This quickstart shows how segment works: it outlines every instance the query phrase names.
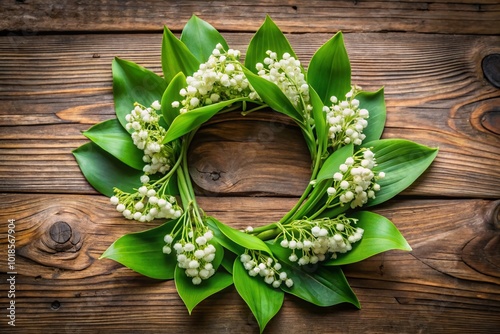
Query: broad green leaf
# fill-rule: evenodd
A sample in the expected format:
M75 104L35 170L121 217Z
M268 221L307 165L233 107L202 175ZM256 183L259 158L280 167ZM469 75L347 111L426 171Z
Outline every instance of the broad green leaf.
M328 179L332 179L334 174L340 171L339 166L344 163L348 157L352 157L354 153L353 152L353 144L348 145L344 146L337 150L328 157L323 164L318 174L316 179L317 183L321 182L323 180Z
M297 59L297 57L290 44L282 32L268 15L262 25L252 38L249 44L245 57L245 67L254 73L257 73L256 66L257 63L262 63L267 56L266 52L269 50L277 53L279 60L284 53L288 53L293 57Z
M210 24L194 15L193 15L183 29L180 39L197 59L201 64L207 61L219 42L227 52L229 48L222 35Z
M142 170L145 162L142 159L144 152L135 146L130 135L121 125L117 119L112 119L96 124L82 134L95 143L100 147L127 165L135 169Z
M296 109L285 94L281 90L277 85L251 72L247 68L242 68L250 84L258 94L263 101L270 107L276 111L284 114L290 117L296 121L301 124L303 123L303 117Z
M330 96L336 96L339 100L343 100L346 94L351 88L351 69L349 59L344 44L342 32L338 32L328 41L324 45L318 49L311 59L308 68L308 74L307 79L309 84L314 88L325 105L330 105Z
M278 312L281 308L284 300L284 293L279 289L274 288L264 282L263 277L251 277L245 269L238 257L234 262L233 271L233 278L235 287L239 294L249 307L257 321L259 325L261 334L268 323Z
M170 177L167 182L168 182L165 192L166 193L174 196L179 195L178 180L178 178L177 173L173 173ZM161 174L158 173L151 177L152 180L157 180L155 179L160 178L165 175Z
M178 220L172 220L157 227L144 231L126 234L118 239L104 252L100 258L106 258L114 260L131 269L143 275L157 279L170 279L174 278L174 273L177 263L175 251L168 255L163 253L164 241L164 236L172 231Z
M313 108L312 113L314 120L316 136L318 141L318 145L324 149L322 150L326 150L327 146L328 138L328 130L326 122L326 115L323 109L324 105L321 99L313 87L309 87L309 93L310 97ZM323 155L323 152L318 152L318 154Z
M161 109L164 119L167 124L167 129L172 124L174 120L179 114L179 108L173 108L171 104L175 101L181 102L185 98L180 95L180 90L187 87L186 77L183 72L179 72L170 82L163 95L161 102Z
M165 79L168 83L180 72L184 73L186 76L190 76L199 69L200 62L189 50L187 46L183 43L166 27L164 27L161 56L162 67Z
M231 275L233 272L233 265L234 261L239 257L234 253L230 252L224 252L224 257L221 263L221 264L225 270L229 272Z
M195 306L197 305L202 301L209 297L233 284L233 280L232 275L224 271L217 271L213 276L206 280L204 280L198 285L194 285L192 282L192 278L187 276L185 273L185 269L180 268L177 266L175 270L175 283L177 291L187 308L190 315Z
M210 229L212 230L215 240L226 249L233 253L233 254L240 255L244 253L245 250L246 249L234 242L225 235L221 231L218 226L224 224L219 221L213 217L208 216L206 219L206 222ZM229 252L225 252L226 255ZM232 268L232 261L231 266Z
M384 139L369 142L361 146L370 148L374 152L377 165L372 169L376 174L383 171L386 177L376 182L381 185L381 189L375 193L376 198L368 201L367 206L371 206L379 204L388 200L398 194L412 184L430 165L438 153L438 148L431 148L408 140L400 139Z
M288 260L291 250L285 249L278 244L272 244L270 247L275 255L279 258L279 261L282 265L282 271L286 272L288 277L292 279L295 284L290 288L283 284L281 286L284 291L316 305L325 307L334 305L345 302L350 303L360 309L360 304L355 294L350 287L342 271L339 267L325 267L318 265L301 266Z
M176 117L169 128L164 138L163 143L167 143L176 139L190 132L200 126L222 109L229 106L234 103L245 100L245 98L237 98L205 106L191 110Z
M102 149L96 143L90 142L74 150L73 153L82 172L89 183L98 191L102 194L109 197L114 196L113 188L116 187L127 192L133 192L133 189L141 186L140 178L144 172L132 168L126 165Z
M363 142L367 142L380 139L381 136L384 129L386 118L386 107L384 97L384 89L382 88L377 91L373 92L365 92L365 91L358 93L355 97L360 103L358 108L363 108L369 110L368 126L363 132L366 136Z
M359 211L349 215L352 218L359 219L355 226L364 229L363 236L359 242L353 244L352 250L343 254L338 254L337 259L331 260L325 263L327 265L343 265L358 262L379 253L395 249L411 251L411 247L393 223L385 217L368 211Z
M113 85L113 94L116 114L118 119L124 128L126 124L125 116L131 112L134 108L134 103L137 102L148 108L154 101L160 101L163 93L167 86L167 82L162 78L153 72L132 62L124 60L119 58L115 58L112 63Z
M240 231L230 227L216 220L215 222L220 231L228 238L235 243L244 248L254 250L258 250L266 252L271 255L271 253L267 245L263 241L256 237Z

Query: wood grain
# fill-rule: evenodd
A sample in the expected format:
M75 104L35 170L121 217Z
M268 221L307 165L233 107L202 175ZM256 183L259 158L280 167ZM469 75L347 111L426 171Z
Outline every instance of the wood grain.
M121 234L153 227L156 223L133 223L123 220L103 196L1 194L0 199L0 221L16 219L17 275L16 307L19 318L14 332L53 330L56 326L63 332L87 333L107 330L145 332L173 329L178 332L203 331L209 333L257 333L258 329L249 311L232 287L200 304L190 318L176 292L172 281L162 282L142 277L110 260L97 260L104 250ZM497 253L500 243L498 231L500 202L483 200L417 200L413 201L394 201L377 209L379 213L391 218L413 247L413 252L390 251L345 268L346 274L363 307L360 311L348 306L324 308L314 307L288 295L281 313L269 324L268 333L286 333L293 326L293 331L324 331L332 323L339 323L339 331L357 331L364 328L370 332L413 332L417 329L425 332L454 331L473 322L477 332L496 331L500 306L500 258ZM202 197L198 200L208 213L232 226L241 228L250 224L255 226L279 219L294 203L295 199L242 197L237 199L239 207L234 206L235 197ZM53 228L62 222L71 227L71 236L54 240ZM0 258L6 258L6 237L0 239ZM6 294L1 294L0 305L8 303ZM1 224L0 235L6 235L6 224ZM0 272L7 272L6 263L1 262ZM392 313L390 318L379 316L388 312Z
M283 31L291 33L316 32L334 32L338 30L349 32L382 32L395 31L433 33L468 34L500 34L500 28L498 24L500 3L492 0L426 1L354 1L342 0L338 1L318 0L309 1L299 0L290 1L264 0L248 2L234 1L213 1L208 4L204 1L144 1L139 3L114 0L99 1L95 0L78 3L67 1L55 2L48 0L34 2L26 1L10 1L2 4L4 12L9 14L0 23L0 30L5 30L22 35L31 35L51 31L114 31L118 32L131 31L159 31L163 25L168 25L172 30L180 31L191 15L195 14L206 20L222 31L255 31L262 23L266 15L270 15Z
M441 148L438 158L424 177L404 194L410 195L500 198L500 180L497 172L500 156L499 122L490 121L499 113L500 91L484 79L480 62L486 55L500 53L500 37L484 37L392 34L347 34L345 38L353 69L353 81L370 91L385 86L388 117L384 138L406 138L427 145ZM0 37L0 156L0 191L76 193L95 193L81 175L70 151L87 141L80 133L95 123L113 117L110 64L114 55L132 60L157 72L161 71L159 61L160 34L142 35L101 35ZM308 157L298 130L287 125L284 132L275 115L259 113L245 118L232 116L203 129L199 136L219 136L231 127L231 135L246 134L247 138L215 140L192 147L192 153L203 157L191 171L201 192L294 196L301 192L309 176ZM289 35L289 39L306 66L316 49L331 36L326 34ZM252 34L226 34L229 43L236 48L244 48ZM288 185L275 176L292 167L295 177ZM272 170L262 165L262 161L272 156L278 157ZM268 156L258 160L258 154L264 150ZM239 168L239 173L227 174L233 167ZM230 166L238 162L245 166ZM240 152L246 152L245 160Z
M164 23L178 34L193 12L222 31L231 46L244 52L252 35L268 13L284 31L306 67L316 49L341 29L351 61L354 82L371 91L384 85L388 115L384 138L406 138L441 149L431 169L399 197L375 209L395 222L414 250L410 252L390 251L343 268L362 305L361 311L347 305L319 308L287 295L283 309L267 326L267 333L496 333L500 327L500 138L500 24L500 2L492 0L381 1L273 0L244 1L91 1L11 0L0 2L0 112L0 310L0 332L19 333L202 333L258 333L258 325L233 286L199 304L190 317L171 282L162 282L145 278L110 260L97 260L106 248L122 234L154 227L159 223L134 223L125 220L83 178L70 151L87 141L80 133L96 123L114 117L111 78L111 60L116 56L132 60L160 74L161 31ZM277 220L293 205L309 179L309 157L299 130L287 118L267 110L243 117L238 113L220 114L199 130L190 149L190 172L205 211L234 227L256 226ZM7 220L16 220L16 327L7 326L6 312L8 303Z

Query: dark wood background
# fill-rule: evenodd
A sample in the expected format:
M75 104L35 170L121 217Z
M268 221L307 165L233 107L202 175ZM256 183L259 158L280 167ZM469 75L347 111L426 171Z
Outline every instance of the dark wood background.
M412 252L390 251L344 269L362 305L362 311L347 305L326 308L314 307L288 295L281 311L265 330L270 333L500 333L500 1L491 1L291 1L258 0L244 4L239 1L60 1L0 0L0 50L0 331L23 333L197 332L216 333L258 333L258 328L250 312L232 287L200 304L189 317L171 281L161 282L142 277L110 260L97 260L100 255L119 235L152 227L158 223L141 224L124 220L107 201L86 183L70 151L87 141L80 133L99 121L114 117L110 64L114 56L129 59L160 73L160 44L163 24L177 33L193 13L220 29L232 47L244 51L253 33L268 13L287 35L305 65L316 49L339 30L343 31L353 70L353 81L371 91L385 85L388 116L384 138L406 138L441 149L435 163L409 190L375 210L393 220L414 248ZM286 119L271 112L259 112L244 118L237 113L217 117L200 130L190 150L191 174L206 212L235 227L264 224L278 219L292 206L309 179L309 158L299 131ZM7 225L8 219L16 220L16 327L7 326Z

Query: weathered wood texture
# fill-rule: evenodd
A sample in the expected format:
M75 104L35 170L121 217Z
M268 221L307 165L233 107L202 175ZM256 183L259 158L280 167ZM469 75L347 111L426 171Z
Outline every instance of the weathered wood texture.
M0 29L23 34L58 31L158 31L163 25L167 25L173 30L179 31L192 14L199 15L222 31L255 31L260 25L265 15L269 15L279 24L283 31L291 33L318 32L335 32L339 30L347 32L385 32L389 31L441 33L488 34L500 34L498 22L500 15L500 3L494 0L420 1L372 1L342 0L338 1L320 0L305 1L301 0L271 1L267 0L246 1L164 1L160 0L127 3L117 0L75 2L71 1L4 1L3 8L8 15L0 23Z
M265 331L272 333L308 332L363 333L495 333L500 327L500 24L500 3L496 1L255 1L247 4L239 1L161 1L140 3L116 1L1 1L0 46L0 311L0 332L33 333L159 332L258 333L258 329L249 310L232 287L201 303L189 317L171 282L160 282L145 278L109 260L97 259L118 236L157 225L127 222L85 182L70 152L86 141L81 132L97 122L114 117L111 84L111 61L114 56L129 59L160 73L161 28L164 23L177 33L194 12L223 31L230 45L243 51L267 12L286 33L300 58L307 65L314 51L338 30L343 29L353 71L353 81L370 90L385 86L388 117L384 138L405 138L441 148L437 160L415 185L376 211L392 219L414 248L410 253L391 251L344 269L363 307L360 311L345 305L328 308L312 307L288 295L282 310ZM190 172L206 212L235 227L264 224L279 219L294 203L309 179L309 157L299 131L284 117L265 110L243 117L236 113L217 116L198 132L190 151ZM7 219L16 219L16 328L7 326Z

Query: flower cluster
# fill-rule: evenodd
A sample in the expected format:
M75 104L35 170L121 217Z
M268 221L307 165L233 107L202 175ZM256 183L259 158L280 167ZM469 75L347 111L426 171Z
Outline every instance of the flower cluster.
M151 107L145 108L136 102L135 107L125 118L127 122L126 127L127 130L133 130L131 136L134 143L139 149L144 151L143 161L147 164L142 168L146 175L151 175L159 172L164 174L170 169L174 160L174 151L171 145L162 143L167 130L159 124L160 115L156 112L162 108L158 101L154 101Z
M363 131L368 126L367 118L370 116L368 110L359 108L359 100L355 99L354 97L361 88L356 86L351 89L346 95L346 100L338 101L337 97L333 96L329 99L332 103L331 107L326 106L322 108L326 114L327 123L329 124L329 139L331 146L335 149L347 144L352 143L359 146L366 137Z
M181 208L177 205L175 197L167 194L164 194L163 191L157 191L150 184L141 186L135 193L125 192L117 188L114 188L115 195L110 198L110 202L116 206L117 211L121 212L126 219L133 219L142 222L148 222L154 219L159 218L173 219L180 217L182 212Z
M281 264L270 257L258 251L246 249L244 254L240 255L240 260L243 264L249 275L253 277L258 276L263 277L265 282L276 288L280 287L283 282L288 287L293 287L293 280L287 276L287 273L283 271L279 272L282 268Z
M323 218L312 220L303 219L294 221L286 225L280 225L282 238L280 245L293 251L288 259L301 265L315 264L328 258L336 258L338 253L344 253L352 249L352 244L360 240L364 231L362 228L356 228L352 226L357 220L340 215L333 219L327 218Z
M375 155L370 149L362 148L351 157L347 158L345 162L339 166L339 172L334 173L332 186L326 189L329 197L327 203L329 205L338 199L341 206L350 203L351 208L361 207L364 204L371 198L375 198L375 192L380 190L380 186L376 181L385 177L385 172L379 172L377 176L372 170L376 164Z
M175 101L171 104L173 108L180 108L180 113L184 113L196 108L221 101L228 100L240 97L249 97L253 99L257 99L258 95L251 89L248 81L243 72L242 67L239 61L240 55L240 51L231 49L225 51L219 42L213 51L207 62L200 64L199 69L193 75L186 78L188 86L180 90L180 94L184 99L181 101Z
M303 109L308 113L312 110L312 106L308 104L309 100L309 86L306 81L305 76L300 61L292 56L288 53L284 53L281 59L278 60L278 56L276 52L269 50L265 53L269 56L264 59L263 63L257 63L256 67L259 76L276 84L281 90L296 107L302 105Z
M172 253L172 248L176 252L178 267L184 269L187 276L192 278L192 284L199 285L202 281L207 279L214 275L215 271L212 262L215 259L216 247L209 242L213 237L212 231L205 227L200 230L198 229L191 229L187 234L187 236L176 242L172 245L176 235L170 234L165 235L164 240L166 244L163 248L163 253L168 254Z

